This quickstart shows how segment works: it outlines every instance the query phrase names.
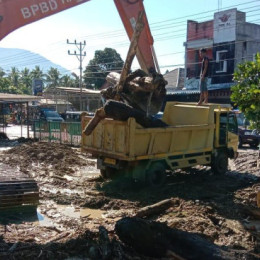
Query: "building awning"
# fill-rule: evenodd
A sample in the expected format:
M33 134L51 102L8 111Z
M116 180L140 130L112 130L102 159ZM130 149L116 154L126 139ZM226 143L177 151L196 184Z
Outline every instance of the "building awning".
M37 101L41 99L41 97L29 95L15 94L0 93L0 103L24 103L33 101Z
M60 92L62 91L70 93L80 93L80 88L63 87L58 87L54 88L50 88L43 92L48 93ZM82 88L82 94L100 94L100 91L98 90L94 90L90 89Z

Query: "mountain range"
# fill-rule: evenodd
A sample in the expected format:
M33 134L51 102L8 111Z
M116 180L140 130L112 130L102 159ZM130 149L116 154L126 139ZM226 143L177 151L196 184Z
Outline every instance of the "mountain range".
M59 65L54 63L42 56L38 54L31 52L27 50L14 48L0 48L0 68L1 68L6 72L10 71L11 68L14 67L18 68L20 70L24 69L25 67L29 69L30 70L34 70L35 66L39 66L45 74L51 67L57 68L61 73L61 74L65 74L67 73L67 69Z

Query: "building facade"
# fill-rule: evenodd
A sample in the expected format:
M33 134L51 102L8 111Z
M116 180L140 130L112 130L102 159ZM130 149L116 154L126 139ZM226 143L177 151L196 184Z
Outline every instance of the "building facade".
M210 74L208 84L208 89L224 89L230 88L231 85L234 84L232 80L234 71L237 65L242 62L248 60L248 61L253 60L256 53L260 51L260 25L246 22L246 13L239 11L236 8L215 13L213 20L202 22L188 20L187 25L187 38L184 44L185 48L185 79L186 77L185 85L186 89L198 89L199 85L199 78L201 67L201 59L199 56L199 52L200 48L207 48L207 55L210 61Z
M50 88L46 90L43 94L45 99L51 99L55 102L58 100L63 100L71 103L76 110L80 110L80 98L82 101L82 105L83 111L93 112L97 109L101 107L102 105L101 95L99 90L94 90L82 88L81 92L79 88L59 87L55 87L57 88Z
M173 70L168 72L163 75L165 80L167 81L167 83L166 87L167 93L171 93L176 90L180 90L184 88L184 83L185 69L183 68L177 68Z

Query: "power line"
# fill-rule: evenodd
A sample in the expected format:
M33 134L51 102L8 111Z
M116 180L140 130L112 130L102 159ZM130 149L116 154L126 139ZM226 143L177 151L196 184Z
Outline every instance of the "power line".
M164 38L159 38L158 41L173 39L173 38L175 39L185 35L187 34L183 34L181 35L173 35L169 38L170 37ZM252 1L250 2L249 2L241 4L240 5L243 5L256 2L258 1ZM178 19L179 19L181 18L176 18L174 19L166 20L166 21L170 21ZM36 58L35 60L31 60L35 62L39 61L39 62L41 61ZM119 45L125 43L123 42L121 43L117 44ZM211 12L209 11L207 12L202 12L205 13ZM255 8L253 7L250 7L247 9L251 8ZM165 22L165 21L161 21L163 22L159 22L161 23ZM239 5L235 5L238 6L239 6ZM189 17L191 17L190 15Z
M213 10L208 11L191 15L184 16L171 19L168 19L163 21L151 23L151 27L152 29L153 25L157 25L163 23L171 21L179 20L185 18L191 18L191 17L207 13L211 13L212 12L217 11L217 9L213 9ZM104 37L106 35L111 38L111 36L113 37L111 34L119 32L123 32L124 35L125 33L121 28L120 30L110 31L111 32L106 32L95 34L88 36L83 36L81 37L86 37L89 39L94 36L94 37L98 37L100 40L100 36ZM246 5L257 2L260 2L256 0L254 1L252 1L240 4L234 5L233 5L226 7L226 9L229 8L241 6ZM249 9L254 7L250 7L248 8L244 8L244 10ZM114 35L114 37L119 37L118 36L118 35ZM158 30L159 30L163 29L159 27ZM57 43L54 43L50 45L53 45ZM154 29L156 30L156 26ZM57 42L58 43L61 41ZM180 23L179 21L178 23ZM175 24L174 22L173 24ZM185 21L186 23L186 20Z

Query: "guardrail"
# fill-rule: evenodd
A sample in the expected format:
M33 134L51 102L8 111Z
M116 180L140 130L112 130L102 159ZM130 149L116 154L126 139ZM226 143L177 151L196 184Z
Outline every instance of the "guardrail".
M55 122L39 121L35 121L32 126L34 133L34 138L37 138L42 141L53 142L72 145L73 146L80 146L81 142L81 123L79 122Z

